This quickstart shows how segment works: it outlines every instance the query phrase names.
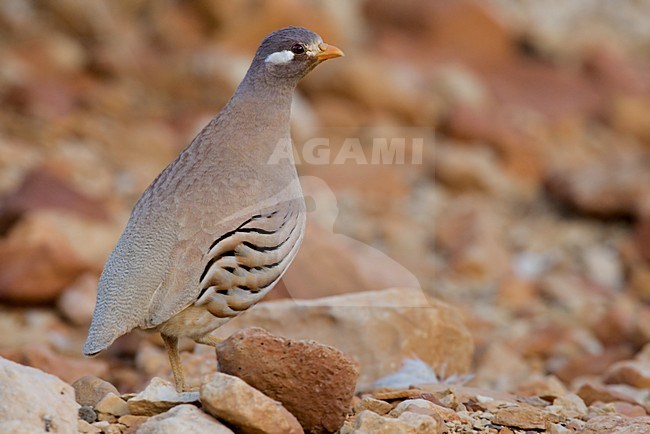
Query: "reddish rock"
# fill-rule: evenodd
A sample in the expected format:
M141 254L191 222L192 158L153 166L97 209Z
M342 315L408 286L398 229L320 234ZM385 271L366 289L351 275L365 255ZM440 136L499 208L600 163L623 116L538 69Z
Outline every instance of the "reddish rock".
M647 169L650 163L650 156L637 152L629 152L620 155L613 153L579 167L563 168L561 172L550 173L547 184L550 195L561 203L586 214L604 217L634 216L639 212L650 196L650 173Z
M538 291L538 286L535 281L529 279L512 275L504 278L501 282L497 290L497 305L516 312L529 312L536 308L541 302Z
M627 384L639 388L650 388L650 372L647 366L647 362L643 363L632 361L623 361L615 364L606 372L605 382L612 384Z
M623 416L630 417L634 417L647 416L647 413L644 407L626 402L617 401L612 403L616 412L617 413Z
M450 112L443 125L443 129L449 134L466 142L472 142L484 143L492 147L498 156L503 172L510 175L518 181L521 192L532 194L536 194L541 185L544 169L542 155L542 149L534 138L529 137L530 132L526 133L518 129L507 118L492 110L478 110L465 107L457 107Z
M311 341L295 341L274 336L260 328L249 328L236 333L217 346L217 355L221 372L237 376L268 396L278 401L297 418L306 431L316 433L335 432L342 425L349 410L359 373L356 364L337 349Z
M610 366L619 361L627 359L631 357L632 353L629 348L622 346L616 347L608 347L606 351L596 354L587 353L574 356L553 370L553 374L565 382L570 382L574 379L586 375L602 375Z
M107 377L109 371L107 362L103 360L97 359L78 358L61 355L54 352L47 345L31 345L17 349L6 350L2 352L2 356L8 359L24 365L33 367L54 375L67 382L71 383L78 379L80 375L91 375L97 377Z
M0 200L0 233L25 214L40 209L58 209L70 213L75 213L82 216L97 219L106 219L108 215L102 204L85 196L54 175L41 167L26 175L21 186L16 190Z
M644 98L636 97L621 97L616 99L612 105L611 114L611 121L614 127L620 131L637 137L642 140L650 147L650 127L647 121L650 117L650 95Z
M453 62L463 61L473 65L499 64L512 59L514 54L514 40L510 31L495 15L492 10L479 2L468 0L449 2L440 1L424 2L409 0L397 4L389 0L365 2L367 15L379 32L384 32L393 38L385 38L386 49L394 53L420 60L429 60ZM428 50L423 51L424 43ZM421 58L426 52L426 59Z
M532 397L533 396L537 396L543 399L551 401L556 398L563 396L568 393L567 389L561 381L555 376L550 375L543 377L533 378L528 381L521 384L517 387L516 392L519 395Z
M650 388L650 344L647 344L639 354L632 360L621 361L612 365L607 371L604 376L604 382L611 384L626 384L641 389L646 389Z
M650 89L650 78L644 65L637 64L631 56L626 56L619 46L612 44L599 44L590 48L585 54L584 65L587 76L597 84L603 91L615 96L620 95L640 95L647 94ZM614 116L614 124L617 125L616 120L616 116Z
M28 303L40 303L53 301L65 287L69 285L87 268L87 264L78 256L64 235L55 231L38 220L28 220L14 226L6 239L0 239L0 262L2 266L0 270L0 301Z
M94 310L97 294L98 276L93 273L87 273L80 276L72 285L65 289L57 301L57 307L64 317L77 326L86 326L90 324Z
M422 77L418 71L402 64L397 67L395 63L382 58L360 54L344 63L309 77L304 85L309 94L319 94L343 95L356 101L367 111L371 113L383 113L403 119L409 125L430 125L435 117L435 108L429 99L422 84ZM378 69L382 70L383 74L375 74Z
M557 122L569 119L585 120L599 114L603 105L603 98L596 88L584 77L567 68L558 68L550 64L527 59L518 59L518 61L484 69L484 80L494 97L497 106L511 106L524 107L531 111L542 115L546 119ZM526 146L525 140L521 145Z
M458 145L438 145L434 154L433 173L437 179L454 191L476 191L499 197L506 197L515 191L517 184L504 173L500 160L494 151L486 147L469 147Z
M640 217L636 227L636 237L635 237L637 246L640 253L647 263L650 263L650 212ZM645 290L650 293L650 278L648 278L648 284L649 288Z
M392 405L385 401L373 398L373 397L368 396L363 398L354 404L353 411L354 414L357 414L364 410L368 410L380 415L384 415L391 411L393 407Z
M488 201L471 197L467 197L453 202L444 211L437 220L435 225L437 246L449 256L449 260L455 272L464 277L480 279L495 279L503 277L511 272L510 251L505 246L504 239L505 235L504 216L494 207Z
M600 416L590 419L580 434L600 434L604 433L611 434L645 434L650 432L650 417L635 417L631 418L619 416Z
M650 301L650 260L647 265L641 263L637 264L630 270L629 287L633 294L643 301L646 302ZM648 241L650 242L650 233L649 231Z
M594 322L592 326L594 333L599 340L612 349L599 355L603 358L608 357L613 360L614 356L620 351L613 351L619 347L623 347L621 350L624 351L624 343L629 342L636 344L643 344L647 341L643 341L639 335L639 329L643 325L639 323L639 319L642 315L642 307L637 300L627 294L623 294L609 300L604 312L598 321Z
M576 393L584 400L585 404L590 405L598 401L605 403L619 401L636 404L634 397L625 394L609 386L596 384L597 383L585 383L580 387Z
M496 411L492 422L496 424L523 429L545 429L547 424L559 422L559 417L553 414L529 405L521 405L519 406L512 406L501 408Z
M486 350L478 362L474 382L482 387L495 389L501 391L509 391L514 389L520 384L530 379L532 372L531 368L525 361L522 355L516 351L501 343L492 343Z

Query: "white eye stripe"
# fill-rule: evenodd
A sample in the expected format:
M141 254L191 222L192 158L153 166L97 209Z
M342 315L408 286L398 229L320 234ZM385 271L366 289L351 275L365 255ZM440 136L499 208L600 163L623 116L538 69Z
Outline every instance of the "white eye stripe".
M269 55L265 60L266 63L281 64L290 62L294 57L294 53L288 50L282 50L284 51L275 52Z

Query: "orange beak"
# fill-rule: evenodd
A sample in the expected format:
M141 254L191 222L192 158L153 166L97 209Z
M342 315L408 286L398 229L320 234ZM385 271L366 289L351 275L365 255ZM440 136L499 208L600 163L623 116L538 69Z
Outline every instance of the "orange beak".
M324 43L319 44L320 53L316 55L316 56L319 61L323 61L328 59L340 57L344 56L344 53L338 48L332 45L325 44Z

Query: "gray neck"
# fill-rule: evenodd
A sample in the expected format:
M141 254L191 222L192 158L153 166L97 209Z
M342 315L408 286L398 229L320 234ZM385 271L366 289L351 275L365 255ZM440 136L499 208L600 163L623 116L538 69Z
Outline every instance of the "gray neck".
M223 165L227 158L228 162L238 161L237 166L243 170L247 168L257 171L265 167L279 145L283 155L292 156L290 133L290 119L292 95L296 85L279 79L271 80L262 78L263 74L252 74L253 65L227 104L202 133L207 134L208 140L198 140L193 142L195 152L205 164ZM283 164L288 162L294 172L292 157L289 161L281 160ZM278 167L270 167L271 171L276 171Z
M237 118L241 115L245 116L248 122L255 122L251 127L260 131L265 130L269 133L283 133L285 137L289 135L289 128L292 96L297 83L287 79L275 79L260 73L254 63L238 87L225 109ZM279 127L283 131L275 131Z

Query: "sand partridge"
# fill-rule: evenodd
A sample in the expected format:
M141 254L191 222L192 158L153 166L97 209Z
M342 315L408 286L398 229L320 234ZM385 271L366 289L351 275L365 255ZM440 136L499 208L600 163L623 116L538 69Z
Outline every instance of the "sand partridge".
M290 126L290 110L293 92L299 80L322 61L344 55L337 47L325 44L317 34L301 27L288 27L272 33L263 40L244 78L230 100L189 145L150 185L136 204L124 232L107 262L100 278L96 304L90 330L83 349L84 355L95 355L106 348L118 337L136 328L156 330L161 333L168 353L177 390L188 390L178 353L178 338L188 337L199 343L214 346L217 341L210 333L263 298L280 279L296 254L304 233L305 207L291 154ZM287 147L279 152L288 158L272 159L279 147Z

